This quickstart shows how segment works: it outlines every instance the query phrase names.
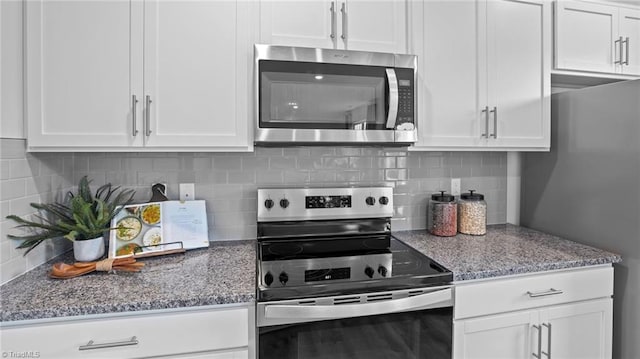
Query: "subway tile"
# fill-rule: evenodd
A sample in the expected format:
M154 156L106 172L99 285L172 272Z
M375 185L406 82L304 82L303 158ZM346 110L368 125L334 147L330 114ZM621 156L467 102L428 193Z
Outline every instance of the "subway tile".
M14 199L22 197L26 195L26 179L13 179L11 180L4 180L0 182L0 200L5 200Z
M246 171L251 170L265 170L269 168L269 162L267 159L260 157L243 157L241 162L241 166L242 170Z
M167 171L176 171L181 170L180 162L180 158L153 158L152 161L152 170L156 172Z
M30 206L30 203L40 203L40 198L39 194L34 196L31 196L14 199L10 201L10 213L22 217L34 213L35 209Z
M430 174L429 172L430 170L426 168L410 168L408 171L408 176L410 179L414 179L429 178Z
M149 186L155 183L178 183L178 176L177 172L137 172L137 185Z
M26 158L26 140L22 139L6 139L0 138L0 159L21 159Z
M288 171L284 171L282 175L284 185L285 184L294 185L298 184L299 185L303 185L309 183L311 180L311 176L309 171L303 170L292 170Z
M370 169L366 170L362 170L360 173L360 180L363 181L370 181L374 182L379 181L383 181L384 179L384 170L373 169Z
M255 152L256 156L261 157L268 157L283 156L283 148L279 147L255 147Z
M445 166L451 168L461 167L462 165L462 157L459 153L452 152L443 157L442 162L443 166Z
M396 157L396 168L408 168L408 157L404 156L400 157Z
M336 152L334 147L312 147L310 151L310 155L313 157L332 156L336 155Z
M268 170L261 170L256 172L256 183L260 185L278 185L284 183L283 176L283 172L278 170L274 171Z
M394 157L380 157L373 161L374 167L375 168L381 168L385 169L390 168L395 168L396 166L396 158Z
M296 168L296 161L295 157L270 157L269 160L269 169L272 170L285 170L292 169Z
M349 157L349 167L353 169L369 169L373 168L373 157L369 157L368 156L364 157Z
M10 162L11 160L0 159L0 180L3 180L10 179Z
M420 162L420 167L423 168L435 168L442 167L442 157L438 156L427 156L425 157L421 157Z
M195 157L197 158L193 158L193 170L196 171L203 171L212 169L212 162L213 162L211 157ZM244 159L243 157L243 161L244 163Z
M64 166L64 161L62 157L48 157L43 159L40 163L40 172L39 170L40 175L49 175L58 174L63 172Z
M6 216L10 215L10 201L8 200L4 201L0 201L0 221L4 220ZM3 238L0 238L0 242L2 239Z
M500 166L500 161L502 156L498 155L494 153L489 152L482 155L481 160L481 165L485 167L493 166L498 167Z
M336 180L336 171L332 170L319 170L317 171L310 171L310 182L313 183L318 183L335 182Z
M138 176L136 172L130 171L115 171L111 172L105 172L105 181L115 186L120 186L124 187L129 188L136 185Z
M139 171L148 172L152 171L153 167L153 158L135 157L128 156L121 159L121 169L124 171L135 172ZM77 167L75 170L78 171Z
M450 169L444 168L429 168L428 171L428 177L434 178L437 177L450 177L450 173L451 173Z
M383 172L385 172L385 180L390 181L402 181L407 180L408 175L406 169L387 169Z
M320 157L310 157L308 158L297 158L297 163L296 165L298 169L302 170L306 170L321 169L323 166L323 159Z
M362 152L360 147L339 147L337 148L336 149L336 154L339 156L360 156Z
M451 177L453 178L470 177L471 175L471 168L467 167L457 167L451 169Z
M360 179L360 171L349 170L345 170L343 171L338 171L336 174L336 180L337 182L350 184L351 183L358 182Z
M240 156L217 156L213 158L213 168L217 170L241 170L242 166L242 161Z
M349 167L349 161L348 157L323 157L322 160L322 167L326 169L345 169Z
M256 184L256 171L228 171L228 182L236 184L250 184L248 183Z
M14 258L7 262L0 264L0 271L1 275L0 278L1 284L4 284L15 278L20 275L26 272L26 259L21 257L19 258Z
M23 178L34 176L37 176L39 172L39 164L35 161L33 159L30 161L26 159L16 159L14 160L10 160L10 177L14 179ZM35 171L32 170L32 165L35 164Z
M406 158L406 162L405 166L409 168L416 168L420 167L420 156L421 152L411 152L404 158Z
M386 154L385 153L384 149L377 147L366 147L361 149L361 152L363 156L383 156Z
M311 149L307 147L288 147L283 149L283 155L286 157L294 157L298 158L305 157L310 157L311 155Z
M219 184L223 184L228 183L228 171L220 170L215 171L199 171L195 173L195 183Z
M180 183L195 183L195 172L191 171L179 171L177 174L177 182Z

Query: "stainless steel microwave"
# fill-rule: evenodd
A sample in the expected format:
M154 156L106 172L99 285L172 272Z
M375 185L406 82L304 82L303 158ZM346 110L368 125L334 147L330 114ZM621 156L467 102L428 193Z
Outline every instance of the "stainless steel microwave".
M255 131L255 145L341 144L346 145L409 145L416 141L416 72L417 58L413 55L262 45L255 45L256 126Z

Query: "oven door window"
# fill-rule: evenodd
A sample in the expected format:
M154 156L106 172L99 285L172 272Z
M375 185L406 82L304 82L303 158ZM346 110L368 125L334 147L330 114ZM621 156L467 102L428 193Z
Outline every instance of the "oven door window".
M386 68L373 66L360 66L336 64L310 63L262 60L259 64L259 73L260 89L259 93L260 119L260 128L328 129L385 130L388 101L385 90L387 86Z
M452 307L436 309L334 320L275 326L259 328L259 359L351 359L355 358L380 359L438 359L451 357L452 335Z

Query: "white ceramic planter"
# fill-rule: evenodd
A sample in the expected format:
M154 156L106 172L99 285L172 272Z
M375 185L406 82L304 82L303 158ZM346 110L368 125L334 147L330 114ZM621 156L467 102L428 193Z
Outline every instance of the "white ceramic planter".
M97 237L97 238L86 240L77 240L73 242L74 256L76 261L81 261L85 262L90 261L94 261L101 258L104 254L105 250L105 246L103 237Z

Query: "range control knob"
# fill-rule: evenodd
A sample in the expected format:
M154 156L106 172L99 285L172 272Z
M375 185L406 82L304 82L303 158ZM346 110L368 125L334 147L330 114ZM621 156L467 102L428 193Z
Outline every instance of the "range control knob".
M389 201L388 197L384 196L383 196L381 197L380 197L378 201L379 201L379 203L383 205L387 205L389 202Z
M265 199L264 205L267 209L271 209L274 205L274 201L271 199L267 199L266 201Z
M288 199L284 198L286 199L281 199L279 203L281 208L286 208L288 207L290 203Z
M264 276L264 283L268 286L270 286L272 283L274 279L272 274L270 272L266 272L268 273Z
M380 265L378 268L378 272L381 276L386 277L388 272L388 271L385 266Z
M370 196L366 198L365 201L367 205L372 206L375 204L375 198Z
M282 285L285 286L288 281L288 274L287 276L286 272L281 272L279 276L279 280Z
M371 267L367 266L364 271L365 274L370 278L372 278L374 274L374 270Z

